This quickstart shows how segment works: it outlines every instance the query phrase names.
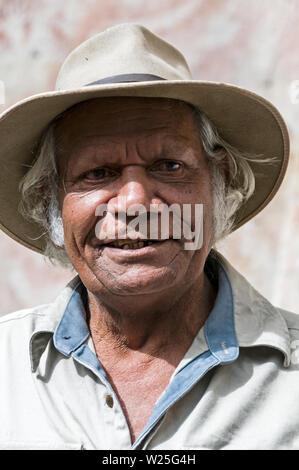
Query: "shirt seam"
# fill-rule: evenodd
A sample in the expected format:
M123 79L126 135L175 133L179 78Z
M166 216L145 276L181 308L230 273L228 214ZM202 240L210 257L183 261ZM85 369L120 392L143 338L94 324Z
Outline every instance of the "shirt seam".
M0 319L0 325L6 323L13 321L19 320L31 315L34 316L46 317L46 314L44 313L36 312L31 312L33 311L25 313L24 314L13 318L4 319L6 318Z

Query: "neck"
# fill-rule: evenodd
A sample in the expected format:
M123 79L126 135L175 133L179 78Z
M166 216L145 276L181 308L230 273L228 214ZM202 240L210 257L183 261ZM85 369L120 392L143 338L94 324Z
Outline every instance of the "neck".
M203 272L196 282L184 290L178 295L178 289L153 299L153 296L139 296L122 298L113 302L105 303L92 293L88 292L89 326L97 354L102 359L109 356L112 350L115 360L136 354L144 354L148 357L169 357L170 351L176 351L175 356L181 357L189 347L211 311L217 294L206 276Z

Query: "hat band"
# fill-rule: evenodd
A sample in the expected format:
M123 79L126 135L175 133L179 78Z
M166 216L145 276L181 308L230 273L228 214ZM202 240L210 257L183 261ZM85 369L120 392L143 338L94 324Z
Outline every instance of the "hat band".
M166 79L155 75L149 74L143 74L138 73L134 74L124 74L107 77L87 84L84 86L89 86L101 84L116 83L140 82L147 81L155 81L166 80Z

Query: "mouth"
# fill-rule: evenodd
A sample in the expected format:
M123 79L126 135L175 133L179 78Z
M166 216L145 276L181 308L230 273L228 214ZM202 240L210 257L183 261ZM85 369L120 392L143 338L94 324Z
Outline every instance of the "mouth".
M129 263L148 262L160 264L169 264L169 262L180 250L180 244L176 243L179 241L168 237L167 239L145 240L138 239L138 240L127 239L123 240L108 240L97 247L101 256L104 255L116 263Z
M123 250L137 250L154 244L163 242L168 240L169 239L161 240L136 240L127 239L123 240L115 240L111 242L103 244L103 248L108 247L113 248L117 248Z

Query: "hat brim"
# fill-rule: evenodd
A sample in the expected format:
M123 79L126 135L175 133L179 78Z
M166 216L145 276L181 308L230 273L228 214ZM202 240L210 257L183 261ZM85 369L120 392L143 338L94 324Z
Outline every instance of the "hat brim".
M42 253L45 247L45 240L41 227L34 223L24 219L18 209L20 201L19 182L32 164L41 135L50 122L59 114L77 103L94 98L115 96L169 98L188 102L204 111L216 126L221 136L228 142L240 150L260 155L264 158L276 158L275 164L268 165L250 163L256 179L255 193L238 211L233 231L235 230L259 213L272 199L280 186L286 171L289 154L289 138L286 124L277 109L264 98L252 92L230 84L200 81L165 81L157 81L111 84L90 86L77 89L48 92L38 94L19 102L0 115L0 140L1 144L0 155L1 168L0 179L0 228L12 238L30 249Z

